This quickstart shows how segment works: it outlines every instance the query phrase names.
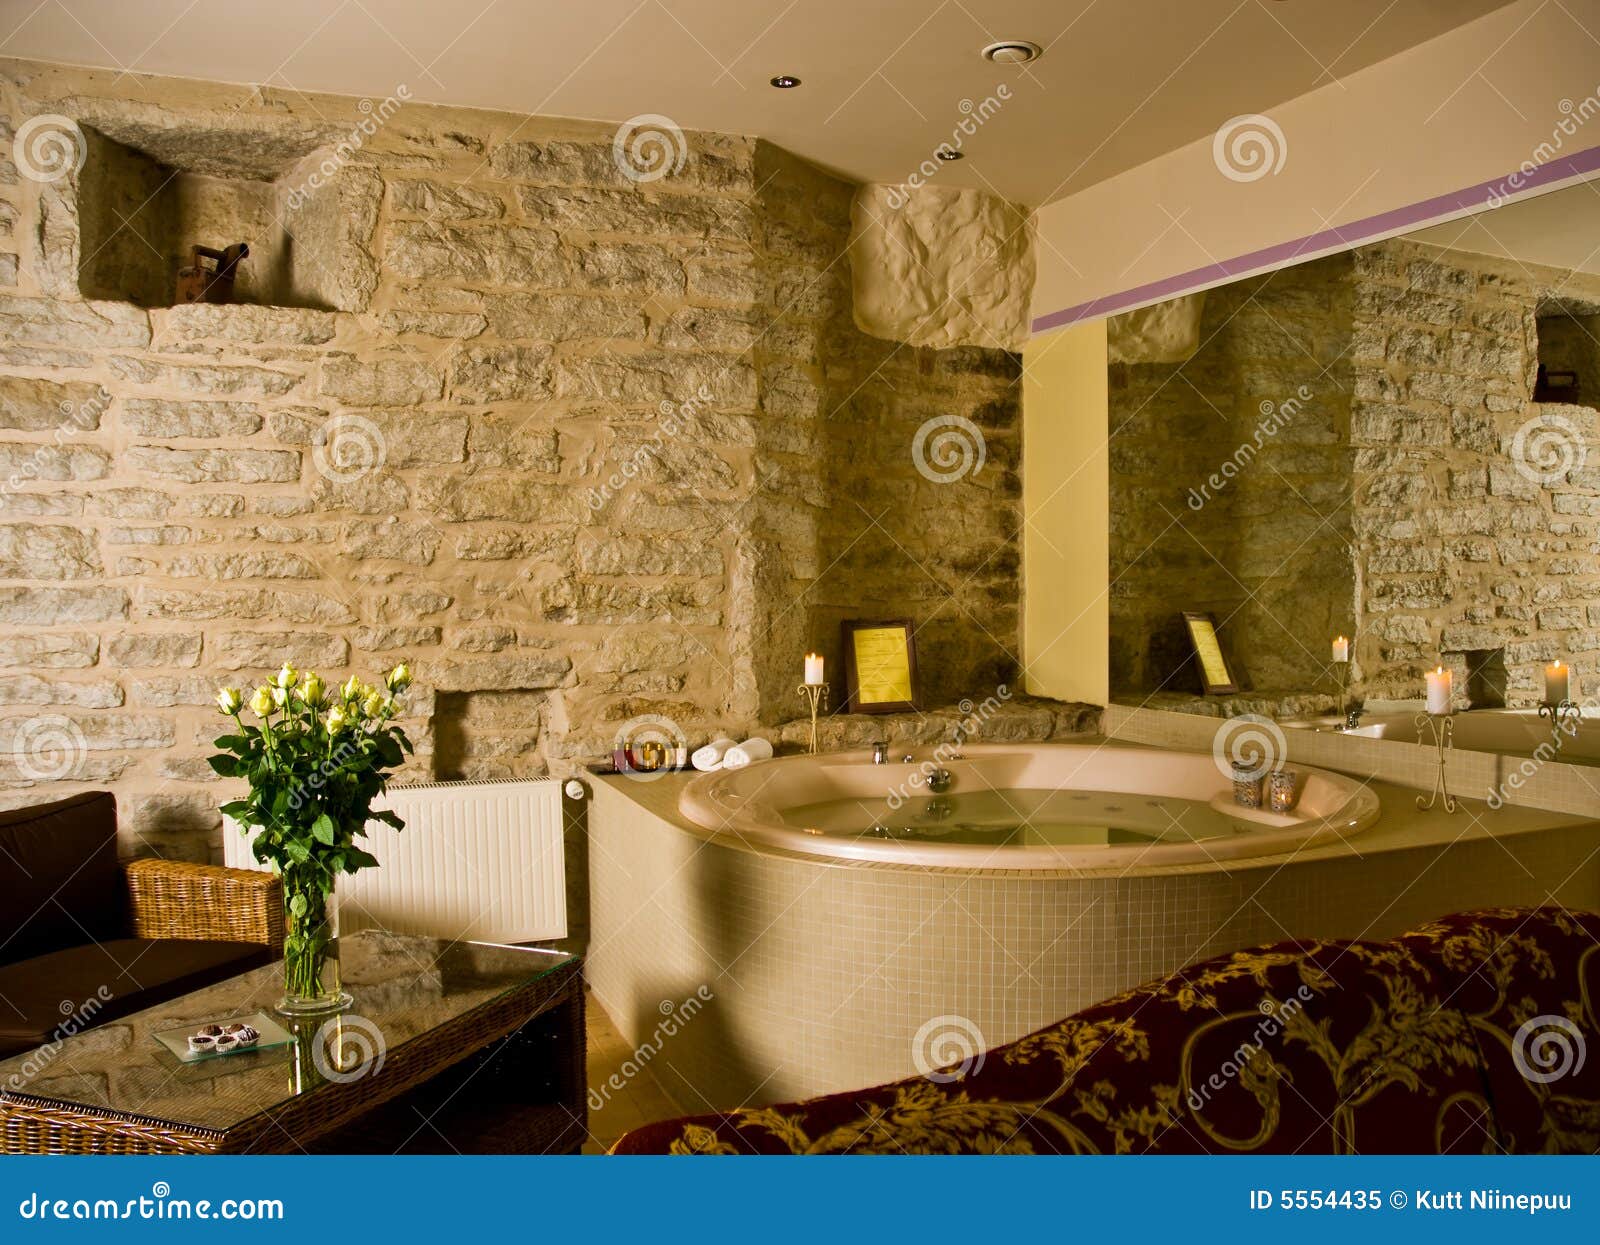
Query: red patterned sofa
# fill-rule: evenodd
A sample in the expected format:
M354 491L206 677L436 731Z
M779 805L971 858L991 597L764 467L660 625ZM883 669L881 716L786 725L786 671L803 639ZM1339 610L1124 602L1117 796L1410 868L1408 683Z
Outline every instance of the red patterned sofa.
M619 1154L964 1153L1408 1153L1595 1152L1600 1145L1600 915L1542 908L1472 912L1448 917L1391 941L1287 941L1218 957L1117 996L961 1066L865 1090L651 1124L625 1135L611 1150Z

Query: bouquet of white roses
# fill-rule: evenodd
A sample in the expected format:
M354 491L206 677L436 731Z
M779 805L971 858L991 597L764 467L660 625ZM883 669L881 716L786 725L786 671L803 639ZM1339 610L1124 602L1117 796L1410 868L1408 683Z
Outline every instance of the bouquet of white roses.
M370 819L401 829L404 823L390 811L372 811L372 804L413 746L395 719L398 700L412 678L404 663L389 672L381 691L353 676L339 688L329 689L315 672L302 677L286 663L272 682L256 688L247 705L257 722L245 723L243 693L231 687L218 691L217 707L234 720L238 731L214 740L221 752L208 760L222 777L246 779L248 795L221 806L243 829L259 828L251 847L255 857L282 876L285 907L286 1008L298 999L307 1011L340 998L338 982L323 980L329 967L337 970L336 930L330 928L329 903L338 877L379 863L356 843Z

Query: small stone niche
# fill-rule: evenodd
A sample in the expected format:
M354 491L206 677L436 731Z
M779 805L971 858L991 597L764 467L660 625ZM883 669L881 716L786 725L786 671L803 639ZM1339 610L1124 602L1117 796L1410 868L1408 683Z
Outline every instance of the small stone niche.
M178 269L190 264L196 244L219 250L240 241L249 244L249 256L238 266L232 302L346 311L364 309L376 274L368 246L376 219L378 191L373 175L340 159L325 132L300 128L282 134L242 132L199 124L160 127L98 118L81 125L88 150L77 183L80 237L79 290L87 298L130 302L148 308L174 304Z
M1533 397L1535 402L1558 403L1600 407L1600 334L1600 304L1574 299L1549 299L1541 302L1536 313L1538 376Z

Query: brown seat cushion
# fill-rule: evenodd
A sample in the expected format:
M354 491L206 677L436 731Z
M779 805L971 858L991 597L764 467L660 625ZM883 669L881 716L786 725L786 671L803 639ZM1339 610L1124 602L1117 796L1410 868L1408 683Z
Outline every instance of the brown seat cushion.
M53 1040L67 1015L77 1015L80 1029L105 1023L270 962L267 947L251 943L166 939L120 939L55 951L24 962L0 968L0 1058L24 1052Z
M115 800L109 792L92 792L45 804L0 812L0 904L0 965L11 964L93 941L124 937L129 932L126 882L117 857L117 822ZM11 1011L0 1002L0 1012Z

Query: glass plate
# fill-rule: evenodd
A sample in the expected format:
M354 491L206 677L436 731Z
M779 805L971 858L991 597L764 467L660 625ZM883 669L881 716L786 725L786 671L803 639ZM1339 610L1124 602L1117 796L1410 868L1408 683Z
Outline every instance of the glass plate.
M195 1063L265 1050L294 1043L295 1037L263 1011L246 1015L196 1020L191 1024L158 1032L152 1036L183 1063ZM251 1046L238 1046L226 1051L194 1051L189 1049L187 1042L189 1036L197 1033L207 1024L245 1023L256 1029L260 1036L258 1042Z

